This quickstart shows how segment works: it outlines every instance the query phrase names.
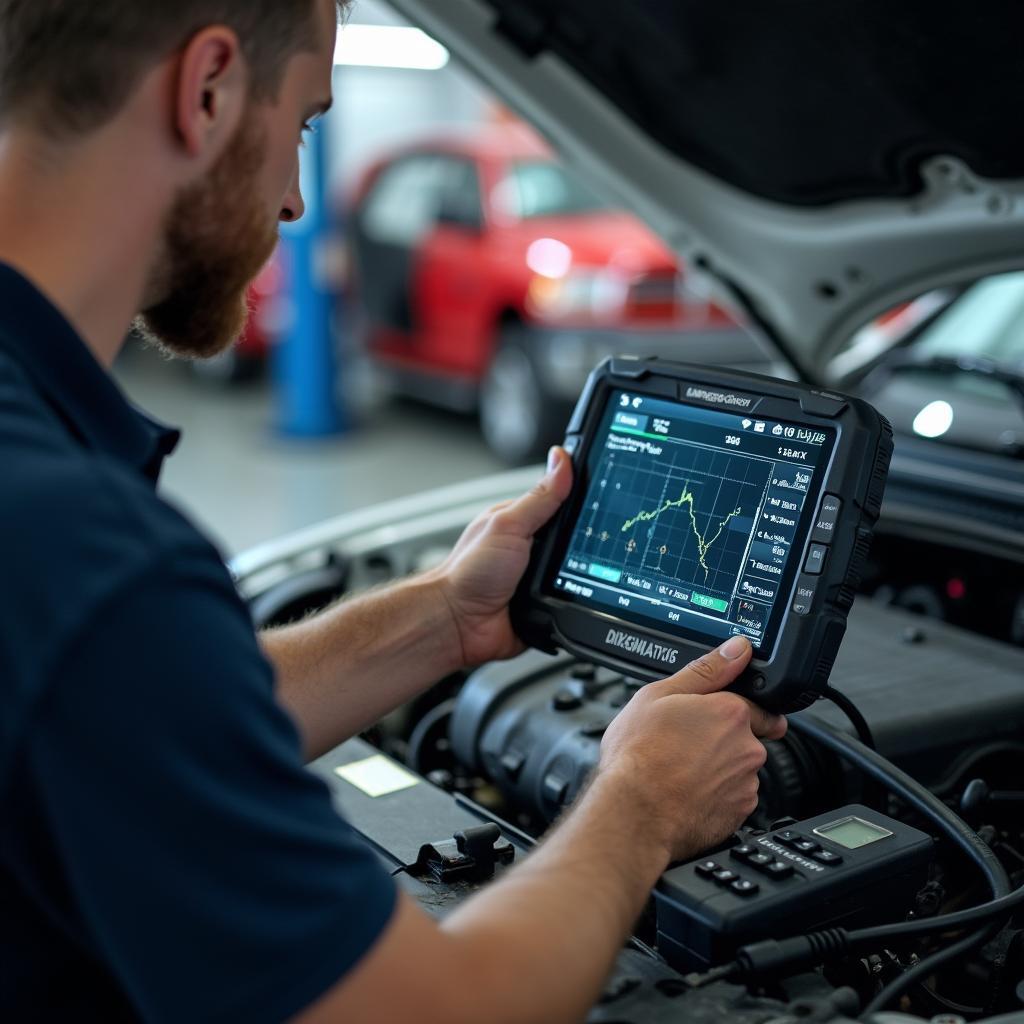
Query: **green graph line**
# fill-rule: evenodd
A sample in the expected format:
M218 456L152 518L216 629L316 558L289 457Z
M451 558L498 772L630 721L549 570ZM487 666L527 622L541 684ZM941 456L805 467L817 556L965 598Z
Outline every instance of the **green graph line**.
M699 531L694 509L694 494L685 486L681 497L677 500L667 502L659 508L650 512L641 512L622 525L622 532L626 532L640 522L655 520L664 512L672 508L681 508L687 505L694 535L697 541L699 561L707 576L711 570L705 561L705 557L712 546L719 538L731 519L741 513L742 509L737 508L723 519L716 533L709 539Z

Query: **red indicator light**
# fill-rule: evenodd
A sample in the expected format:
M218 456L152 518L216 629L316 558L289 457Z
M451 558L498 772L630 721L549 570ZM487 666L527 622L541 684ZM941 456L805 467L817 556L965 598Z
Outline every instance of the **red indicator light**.
M964 581L958 578L951 578L946 585L946 592L948 597L953 600L959 600L963 599L966 593L966 587Z

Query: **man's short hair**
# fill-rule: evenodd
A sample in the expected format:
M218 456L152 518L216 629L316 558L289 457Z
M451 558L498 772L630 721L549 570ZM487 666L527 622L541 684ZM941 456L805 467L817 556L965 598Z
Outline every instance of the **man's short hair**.
M236 30L252 73L252 95L259 100L276 96L289 57L313 46L317 0L0 0L0 124L28 117L53 135L87 132L108 122L120 109L147 70L186 43L200 28L220 23ZM337 0L341 12L351 0Z

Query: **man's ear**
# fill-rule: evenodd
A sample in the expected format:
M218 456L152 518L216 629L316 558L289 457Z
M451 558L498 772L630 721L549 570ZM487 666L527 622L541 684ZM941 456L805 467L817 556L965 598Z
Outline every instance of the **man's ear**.
M191 38L179 56L178 73L173 95L174 111L173 126L184 156L202 164L204 169L212 165L233 137L245 110L249 91L249 73L237 34L228 27L214 26L203 29Z

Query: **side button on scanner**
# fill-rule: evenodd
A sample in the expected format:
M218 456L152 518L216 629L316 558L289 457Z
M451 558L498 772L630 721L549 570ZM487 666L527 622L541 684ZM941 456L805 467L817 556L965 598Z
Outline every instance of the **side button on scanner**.
M806 615L810 613L818 583L817 577L809 575L801 575L798 580L792 605L792 612L801 615Z
M837 496L827 493L822 499L811 540L815 542L827 544L833 540L835 527L842 509L842 500Z
M811 575L820 575L823 571L828 551L828 546L821 544L811 544L804 567L804 573Z

